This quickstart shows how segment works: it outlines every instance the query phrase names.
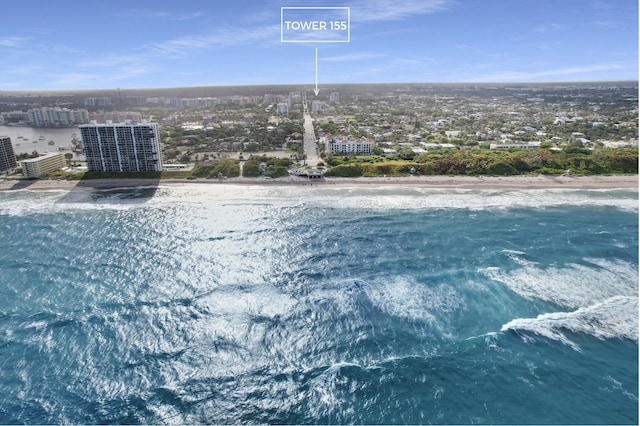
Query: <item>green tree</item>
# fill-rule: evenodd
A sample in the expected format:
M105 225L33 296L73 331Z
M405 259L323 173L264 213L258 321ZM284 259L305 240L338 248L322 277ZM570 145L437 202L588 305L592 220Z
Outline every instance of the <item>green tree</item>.
M397 157L404 160L412 160L416 157L416 153L409 147L403 147L398 150Z
M260 161L254 159L250 159L245 162L243 168L243 176L246 177L256 177L261 176L262 173L260 167Z
M359 177L363 175L363 168L358 164L350 165L346 164L342 164L331 168L325 173L325 176L348 177Z
M260 150L260 144L253 142L251 143L249 143L245 149L246 152L256 152Z
M275 178L288 175L288 171L287 171L286 167L285 167L279 165L272 167L272 172L270 176L274 178Z

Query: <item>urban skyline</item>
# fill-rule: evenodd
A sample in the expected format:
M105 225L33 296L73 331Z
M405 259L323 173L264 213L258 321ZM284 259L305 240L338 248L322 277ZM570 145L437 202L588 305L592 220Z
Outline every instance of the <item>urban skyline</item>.
M638 80L638 3L631 1L568 0L563 2L487 0L482 2L457 0L349 1L324 2L238 1L231 3L142 1L133 6L125 1L95 2L89 11L84 3L73 0L62 4L44 3L35 8L29 3L16 3L4 11L5 24L0 32L0 53L4 60L0 75L0 90L41 90L115 88L185 87L215 85L307 84L313 88L315 77L315 49L318 49L318 82L322 91L322 84L418 82L524 82ZM323 6L350 7L350 43L282 43L280 39L280 8L289 6Z

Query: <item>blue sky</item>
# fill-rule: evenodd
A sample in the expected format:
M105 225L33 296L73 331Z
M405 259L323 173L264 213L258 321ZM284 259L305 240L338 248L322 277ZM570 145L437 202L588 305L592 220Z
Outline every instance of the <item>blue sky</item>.
M296 84L315 83L315 49L318 48L318 77L320 89L323 83L434 82L507 82L613 80L638 80L638 0L395 0L308 1L300 0L187 0L177 1L67 0L62 2L40 1L14 1L3 5L0 32L0 90L138 88L213 85ZM281 43L280 38L280 10L282 6L349 6L351 13L351 39L349 43Z

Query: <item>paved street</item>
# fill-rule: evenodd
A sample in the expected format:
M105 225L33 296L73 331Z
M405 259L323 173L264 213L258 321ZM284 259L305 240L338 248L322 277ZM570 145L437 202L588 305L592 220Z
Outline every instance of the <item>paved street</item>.
M314 130L313 121L309 113L305 110L304 117L304 134L303 138L304 148L304 152L306 156L306 163L312 166L316 166L321 160L317 152L317 143Z

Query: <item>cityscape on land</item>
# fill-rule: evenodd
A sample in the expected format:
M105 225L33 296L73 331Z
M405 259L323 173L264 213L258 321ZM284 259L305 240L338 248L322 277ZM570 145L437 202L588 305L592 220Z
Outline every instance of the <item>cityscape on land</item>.
M638 82L587 82L583 83L443 84L374 84L322 86L317 96L305 86L242 86L133 90L45 92L0 92L0 171L10 178L36 178L79 179L93 177L146 176L153 172L164 177L193 179L239 177L254 179L321 179L334 176L348 177L371 176L571 174L580 175L622 173L637 173L638 139ZM48 131L72 130L51 140ZM40 134L37 139L24 136L26 128ZM50 139L45 150L31 149Z

